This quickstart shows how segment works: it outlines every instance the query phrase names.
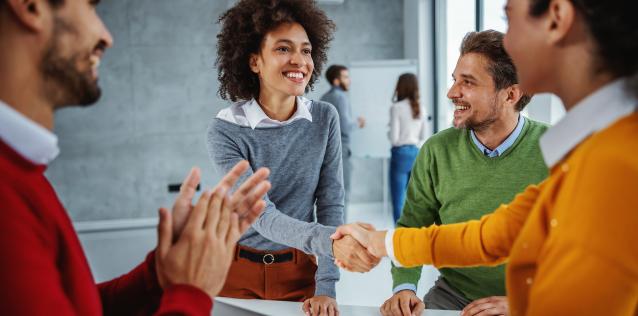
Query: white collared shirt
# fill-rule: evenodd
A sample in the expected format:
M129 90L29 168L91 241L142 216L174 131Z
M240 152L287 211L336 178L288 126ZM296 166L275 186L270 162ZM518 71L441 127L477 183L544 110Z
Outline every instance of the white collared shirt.
M275 127L289 124L298 119L306 119L312 123L312 116L310 111L312 106L312 101L302 97L296 97L296 103L297 105L296 110L292 117L285 121L274 120L268 117L255 99L236 103L229 107L221 110L218 114L217 118L243 126L249 126L253 129L260 127Z
M560 161L584 140L592 134L611 125L618 120L634 112L638 103L635 97L629 94L625 88L626 80L618 79L604 86L585 98L575 106L558 122L546 131L540 140L540 146L546 165L550 168Z
M38 165L47 165L59 154L58 141L57 136L47 129L36 123L0 100L0 139L29 161Z
M618 79L604 86L585 98L575 106L557 123L546 131L540 140L540 147L547 166L551 168L560 161L582 142L592 134L610 126L620 119L635 112L638 106L638 100L626 91L626 80ZM386 234L385 238L386 252L396 266L402 267L396 259L393 248L394 230L389 230Z

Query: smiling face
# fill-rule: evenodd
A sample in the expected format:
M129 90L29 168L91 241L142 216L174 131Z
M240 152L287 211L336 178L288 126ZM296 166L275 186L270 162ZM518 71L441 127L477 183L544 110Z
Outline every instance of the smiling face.
M283 96L300 96L305 93L305 89L310 79L314 69L314 63L311 55L312 47L304 29L299 23L286 23L279 26L266 34L264 38L260 52L251 56L250 63L251 70L259 76L260 86L260 95L266 93L270 95L277 94Z
M476 130L481 130L486 128L498 120L503 109L499 101L501 91L497 91L495 87L494 81L488 70L488 59L482 55L477 53L468 53L461 56L458 61L453 74L454 83L448 92L447 97L451 99L455 106L453 125L457 128L466 128Z
M40 66L43 77L48 88L47 92L58 107L75 104L82 105L90 105L97 101L101 94L98 84L98 69L102 55L106 49L112 45L113 39L96 12L95 7L98 1L78 0L68 0L58 8L52 8L53 23L51 36L45 49Z

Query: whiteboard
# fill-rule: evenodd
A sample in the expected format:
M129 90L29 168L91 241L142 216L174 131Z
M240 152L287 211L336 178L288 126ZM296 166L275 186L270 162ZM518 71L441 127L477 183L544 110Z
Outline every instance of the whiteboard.
M388 138L390 106L398 78L402 74L408 72L417 74L418 69L417 60L376 60L378 61L354 62L349 65L349 72L351 79L351 85L349 94L353 117L363 116L367 122L363 129L354 128L351 135L351 148L353 156L362 157L385 158L390 156L391 145Z

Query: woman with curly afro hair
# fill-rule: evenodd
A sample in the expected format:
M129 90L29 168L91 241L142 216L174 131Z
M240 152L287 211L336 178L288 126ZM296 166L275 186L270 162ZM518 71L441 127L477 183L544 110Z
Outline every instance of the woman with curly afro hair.
M271 171L270 180L273 187L265 198L266 210L241 239L225 285L220 295L230 297L298 301L303 302L304 312L313 315L337 315L335 283L339 280L339 272L333 261L335 255L346 253L364 258L370 267L377 261L352 238L332 242L330 237L343 222L344 195L339 124L338 115L334 107L328 103L309 100L303 97L320 76L335 26L312 0L241 0L220 17L221 30L218 36L218 54L217 61L220 97L235 103L219 112L209 126L207 142L209 154L214 166L224 172L241 160L248 160L253 170L267 166Z

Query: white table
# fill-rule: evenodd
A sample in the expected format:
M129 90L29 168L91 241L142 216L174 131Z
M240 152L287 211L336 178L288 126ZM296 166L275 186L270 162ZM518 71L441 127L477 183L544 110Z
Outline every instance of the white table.
M269 300L259 300L251 299L249 300L217 297L213 309L213 316L250 316L265 315L288 316L305 316L301 309L302 303L296 302L277 301ZM379 307L344 305L339 305L340 315L347 316L380 316ZM458 316L461 311L426 310L422 316Z

